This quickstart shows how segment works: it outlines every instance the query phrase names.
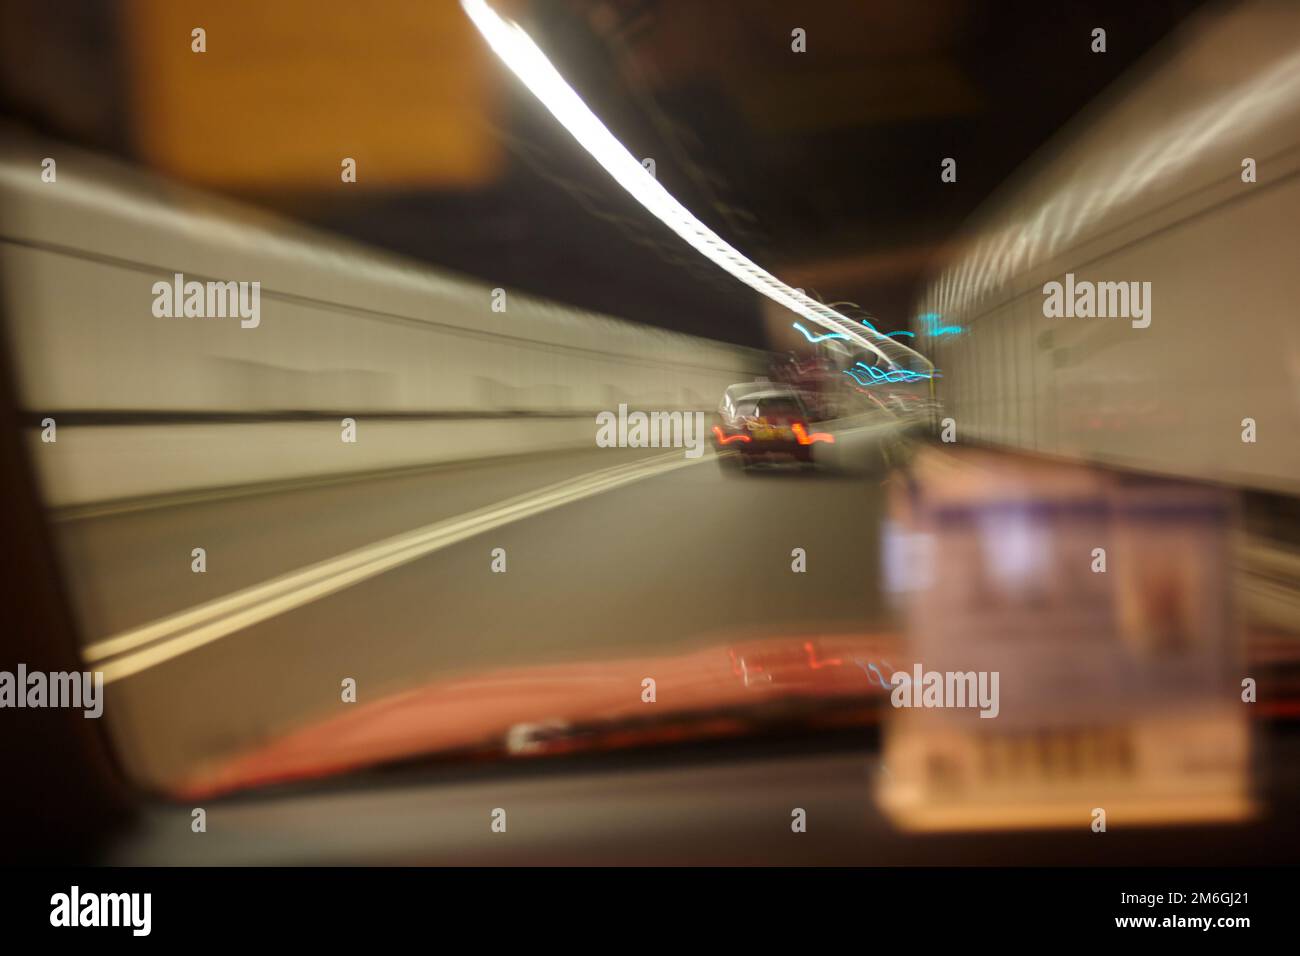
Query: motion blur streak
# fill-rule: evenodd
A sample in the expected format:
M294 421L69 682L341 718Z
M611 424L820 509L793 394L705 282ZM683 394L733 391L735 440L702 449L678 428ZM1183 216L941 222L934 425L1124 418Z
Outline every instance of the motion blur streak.
M751 441L750 436L743 434L737 434L729 436L725 435L720 427L714 425L713 431L718 440L724 444L728 444L738 441L747 443Z
M87 662L109 661L101 666L106 683L127 677L223 637L484 532L649 477L660 475L700 460L670 455L617 467L519 497L490 508L414 530L287 575L171 617L91 645L84 651ZM113 660L108 659L152 643L146 650Z
M833 435L823 432L807 432L805 426L801 423L796 423L791 427L800 445L809 445L815 442L819 442L834 443L835 440Z
M810 332L799 322L794 322L792 327L801 332L810 343L815 344L832 339L837 339L848 340L848 336L842 333L836 332L825 333L820 335L816 335Z
M720 267L750 287L801 316L866 347L893 366L928 365L923 356L878 333L864 334L861 326L768 273L723 240L669 194L597 118L518 23L503 19L482 0L462 0L462 6L493 50L572 135L623 188L680 237Z

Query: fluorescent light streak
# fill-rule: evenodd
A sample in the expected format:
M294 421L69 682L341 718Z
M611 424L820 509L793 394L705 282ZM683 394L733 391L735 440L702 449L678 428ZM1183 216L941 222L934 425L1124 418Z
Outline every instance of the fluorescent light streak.
M502 18L483 0L461 0L462 7L493 51L614 180L656 217L695 249L746 285L809 321L869 349L892 366L930 364L921 354L883 335L864 332L857 323L774 277L715 234L670 194L616 138L568 84L539 47L517 23Z

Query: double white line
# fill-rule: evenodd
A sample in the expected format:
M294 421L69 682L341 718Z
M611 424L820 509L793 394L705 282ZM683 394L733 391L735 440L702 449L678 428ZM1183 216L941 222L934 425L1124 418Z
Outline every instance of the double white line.
M128 677L262 621L291 610L486 531L625 485L684 467L706 458L688 459L676 452L602 470L502 501L494 505L418 528L309 566L89 645L83 653L88 663L96 665L106 683Z

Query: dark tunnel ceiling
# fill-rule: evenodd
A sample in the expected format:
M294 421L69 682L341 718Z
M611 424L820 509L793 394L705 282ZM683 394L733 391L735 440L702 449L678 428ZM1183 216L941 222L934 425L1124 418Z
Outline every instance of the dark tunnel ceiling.
M748 0L547 0L524 7L520 18L592 108L636 155L655 157L658 180L722 236L778 275L832 300L852 299L877 315L887 329L905 326L919 285L965 218L1041 144L1199 6L1189 0L1048 3L1005 0L823 0L794 4ZM477 190L276 192L245 197L326 228L505 286L647 323L749 344L761 343L757 296L703 260L628 198L512 77L507 115L498 129L510 146L501 178ZM23 23L80 63L63 102L49 97L34 107L5 76L5 106L42 130L100 148L131 153L121 131L129 116L107 123L121 70L100 40L113 18L101 10L101 31L29 10ZM938 164L945 155L959 159L958 183L941 184ZM1107 29L1108 52L1092 55L1088 40L1095 25ZM790 52L790 31L799 26L807 32L807 53Z

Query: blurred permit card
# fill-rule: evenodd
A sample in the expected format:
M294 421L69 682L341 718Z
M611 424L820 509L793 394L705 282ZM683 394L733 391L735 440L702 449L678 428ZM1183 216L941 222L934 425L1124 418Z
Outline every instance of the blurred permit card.
M1249 816L1249 723L1236 695L1240 649L1230 597L1235 500L1227 491L1160 479L1122 477L1088 468L982 454L925 450L917 461L910 493L890 515L900 534L929 544L911 550L930 565L911 574L912 587L903 588L909 650L898 670L935 675L945 682L925 704L911 686L895 692L885 729L884 761L890 770L878 783L880 804L899 825L919 830L1089 826L1098 808L1113 822L1162 823L1242 819ZM997 689L996 707L962 706L961 686Z

